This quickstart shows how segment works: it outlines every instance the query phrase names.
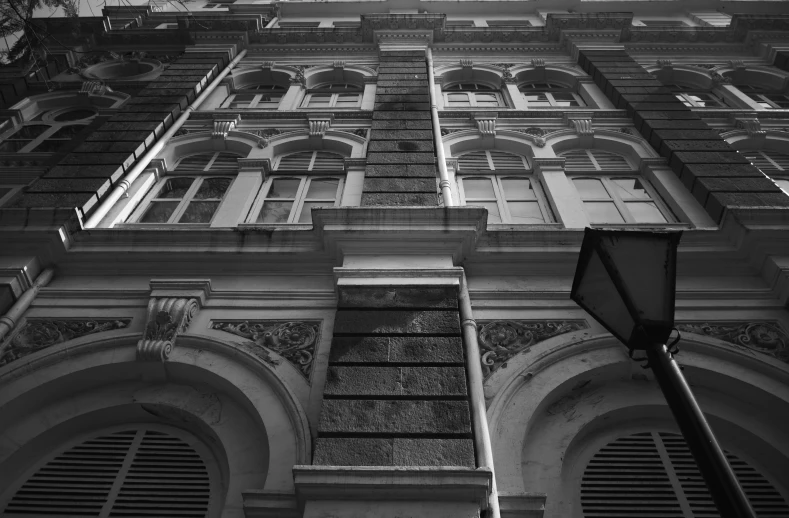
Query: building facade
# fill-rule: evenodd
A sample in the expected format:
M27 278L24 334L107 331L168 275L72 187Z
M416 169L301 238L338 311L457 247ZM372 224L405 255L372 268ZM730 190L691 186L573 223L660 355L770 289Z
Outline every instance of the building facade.
M789 517L789 43L789 19L784 2L695 2L333 1L194 0L151 3L104 8L100 16L69 21L47 17L36 22L50 40L49 55L29 70L0 68L0 495L2 516L349 517L546 517L718 517L715 507L650 371L568 297L585 227L681 229L676 314L680 364L759 517Z

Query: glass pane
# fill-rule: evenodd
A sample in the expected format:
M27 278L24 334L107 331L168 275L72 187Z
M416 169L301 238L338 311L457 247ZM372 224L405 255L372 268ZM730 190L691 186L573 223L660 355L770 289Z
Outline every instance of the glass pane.
M538 204L536 201L528 202L522 202L509 202L508 206L512 219L512 223L519 224L533 224L544 223L544 219L541 212Z
M610 197L599 179L587 178L574 178L573 182L582 199L609 199Z
M140 219L140 222L147 223L166 223L180 202L174 201L172 202L152 202L149 207Z
M615 186L620 197L624 199L650 199L650 197L642 183L638 178L612 178L611 180L613 185Z
M7 138L20 139L33 139L39 136L51 127L47 125L28 125L22 127L9 137Z
M591 223L623 223L625 222L613 202L584 202L584 208L589 218Z
M207 199L211 198L216 199L222 199L231 182L231 178L207 178L209 179L204 179L197 192L194 197L196 199Z
M359 102L359 94L339 94L337 98L336 105L339 106L356 106Z
M500 223L502 222L497 203L495 202L470 202L466 205L471 206L477 206L486 208L488 211L488 223Z
M331 94L311 94L309 101L308 106L322 106L329 107L331 99Z
M266 201L256 221L258 223L268 223L272 224L277 223L287 223L293 203L292 201Z
M535 107L544 106L550 106L550 101L545 93L524 93L524 97L527 102L530 106L537 106Z
M317 179L313 179L310 183L307 195L307 199L335 199L339 182L339 179L329 178L324 179L321 178Z
M466 199L490 199L495 198L492 182L490 178L466 178L462 180Z
M636 223L665 223L667 221L654 202L629 202L626 205Z
M475 96L477 105L484 106L498 106L498 100L496 94L489 94L477 93Z
M554 100L556 106L569 107L577 107L585 105L580 103L574 95L570 93L553 93Z
M203 201L197 202L196 201L190 203L185 211L179 220L179 223L209 223L211 220L220 202L218 201Z
M52 135L48 138L72 138L82 131L87 126L79 124L63 126Z
M194 181L194 178L184 177L180 177L176 178L168 179L155 198L183 198L187 191Z
M694 102L698 107L721 107L725 105L714 96L707 93L695 93L693 94L686 94L690 101Z
M295 198L300 184L301 180L297 178L278 178L273 180L271 187L266 197L269 198Z
M470 102L467 94L459 93L461 94L456 94L448 94L447 98L448 100L448 104L452 106L470 106Z
M305 202L302 207L301 213L298 222L301 223L312 223L311 212L312 207L332 207L334 203L320 202Z
M254 94L236 94L234 98L231 102L229 107L234 108L242 108L249 107L255 96Z
M67 143L71 140L63 139L56 139L54 140L45 140L38 144L30 151L35 152L54 152L65 146L63 145Z
M686 99L684 95L678 94L676 94L675 97L682 102L684 106L689 107L693 107L693 104Z
M504 196L506 200L532 200L537 198L532 188L530 180L517 178L503 178L501 182Z
M18 151L31 142L31 140L8 140L0 142L0 152L14 152Z
M97 113L93 110L89 109L74 109L61 113L54 117L54 120L59 122L68 121L74 121L89 118L95 115Z

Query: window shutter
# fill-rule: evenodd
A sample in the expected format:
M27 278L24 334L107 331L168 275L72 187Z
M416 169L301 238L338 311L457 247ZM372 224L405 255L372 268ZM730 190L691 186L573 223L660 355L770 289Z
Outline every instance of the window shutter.
M468 153L459 157L458 162L459 169L464 172L471 171L487 171L491 170L485 151L477 151L475 152Z
M333 171L344 170L344 160L343 156L335 153L320 151L306 151L283 156L280 160L277 171L325 171L329 170Z
M526 168L523 157L519 155L497 151L489 151L490 155L494 165L495 170L504 172L511 171L524 171Z
M204 153L188 156L180 160L173 173L187 175L201 173L207 171L220 173L235 172L238 168L237 159L240 155L227 152L221 152Z
M4 510L3 516L9 518L35 516L128 517L169 516L191 518L205 518L211 497L209 473L205 463L196 450L181 438L165 432L143 427L106 434L92 438L70 448L41 466L17 491Z
M601 171L631 171L632 167L628 163L626 159L621 155L614 153L595 149L593 150L589 150L593 158L598 164Z
M584 472L581 483L581 501L584 518L620 516L631 518L648 517L683 518L720 518L684 438L677 434L661 432L643 432L616 439L599 450L591 459ZM788 516L789 507L781 495L765 477L745 462L727 452L727 457L750 502L758 516Z
M312 170L318 171L330 170L335 171L344 169L344 160L342 156L338 154L321 151L317 151Z
M597 170L589 154L586 150L572 150L561 153L557 155L565 158L565 171L584 171Z
M632 171L632 168L623 156L615 153L596 149L591 150L581 149L576 149L559 153L558 156L565 158L565 171L570 172L593 171L615 172L616 171Z
M745 157L756 167L766 174L777 173L784 173L789 171L789 155L771 151L752 151L743 153Z
M282 157L277 168L278 171L308 171L312 161L313 151L307 151L305 152L294 153Z
M525 158L520 155L498 151L476 151L460 156L458 160L458 167L461 172L478 171L493 171L502 172L523 171L527 169Z

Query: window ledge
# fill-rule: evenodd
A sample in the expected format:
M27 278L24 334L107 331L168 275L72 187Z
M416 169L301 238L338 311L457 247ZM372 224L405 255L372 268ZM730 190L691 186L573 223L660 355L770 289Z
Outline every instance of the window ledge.
M238 229L243 230L277 231L312 230L314 227L312 223L307 224L295 223L266 224L252 223L242 223L237 226Z
M596 228L621 228L625 229L630 228L652 228L661 230L665 230L673 228L688 229L692 228L692 225L688 223L666 223L662 224L648 223L626 223L620 224L605 223L601 224L590 224L591 227Z
M506 231L517 231L522 232L540 230L555 230L564 228L561 223L524 224L499 223L487 224L487 231L491 232Z

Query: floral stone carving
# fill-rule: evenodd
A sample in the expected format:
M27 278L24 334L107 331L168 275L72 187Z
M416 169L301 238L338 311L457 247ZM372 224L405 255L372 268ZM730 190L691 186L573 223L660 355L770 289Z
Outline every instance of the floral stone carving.
M675 325L680 332L687 332L712 337L739 346L771 356L789 364L789 335L775 322L726 322L718 323L696 322L682 322Z
M252 343L246 344L252 353L267 362L275 365L279 363L268 354L268 350L275 352L297 367L304 376L309 380L312 372L314 356L319 337L320 322L313 321L303 322L295 322L257 320L253 321L212 321L210 328L227 332L249 339Z
M132 319L86 319L84 320L28 320L10 339L10 343L0 357L0 367L8 364L15 360L51 346L84 336L127 327Z
M478 336L483 374L486 379L500 368L506 368L508 360L538 343L552 337L570 332L588 328L586 320L557 321L501 321L497 320L486 323L479 328Z
M143 337L137 344L137 359L141 361L166 361L173 348L178 334L185 331L191 321L200 309L197 299L189 298L166 297L164 298L151 298L148 305L146 325Z

